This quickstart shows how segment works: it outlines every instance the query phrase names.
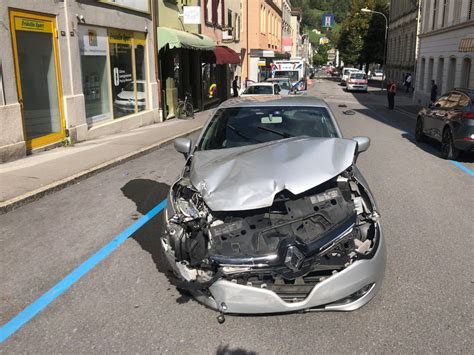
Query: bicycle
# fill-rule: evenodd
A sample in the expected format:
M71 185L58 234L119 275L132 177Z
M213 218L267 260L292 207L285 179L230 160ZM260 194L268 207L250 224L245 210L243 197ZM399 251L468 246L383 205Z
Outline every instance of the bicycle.
M179 119L193 119L194 117L194 110L192 102L192 97L190 93L186 91L184 100L178 100L178 104L176 110L176 117Z

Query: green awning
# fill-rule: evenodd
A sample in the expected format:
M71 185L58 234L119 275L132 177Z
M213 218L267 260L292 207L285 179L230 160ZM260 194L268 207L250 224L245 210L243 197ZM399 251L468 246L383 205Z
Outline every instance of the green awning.
M185 48L197 50L213 50L216 45L214 41L210 38L206 36L199 34L190 33L169 28L162 27L158 27L157 32L158 40L158 50L168 45L170 49L177 48Z

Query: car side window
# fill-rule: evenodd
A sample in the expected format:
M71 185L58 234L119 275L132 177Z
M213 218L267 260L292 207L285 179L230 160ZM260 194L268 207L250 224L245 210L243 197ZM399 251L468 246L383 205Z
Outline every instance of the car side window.
M464 94L460 94L460 98L458 104L458 108L462 109L463 108L468 107L470 105L470 101L471 101L469 97L468 96Z
M434 107L437 108L444 108L446 107L449 95L446 94L442 96L435 102Z
M461 95L460 93L456 92L452 92L446 101L446 108L453 108L458 107L459 102Z
M279 86L280 85L276 84L274 86L274 93L275 95L279 94L280 90Z

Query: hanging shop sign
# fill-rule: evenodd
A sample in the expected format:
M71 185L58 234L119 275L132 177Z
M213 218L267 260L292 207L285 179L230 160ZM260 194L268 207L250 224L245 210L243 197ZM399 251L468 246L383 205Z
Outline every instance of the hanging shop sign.
M95 0L102 3L110 4L109 5L117 6L137 11L146 13L150 13L150 0Z
M200 6L183 6L183 23L186 24L200 24L201 22L201 15Z
M79 40L80 54L87 56L107 56L107 30L104 28L89 27L83 26L78 27Z

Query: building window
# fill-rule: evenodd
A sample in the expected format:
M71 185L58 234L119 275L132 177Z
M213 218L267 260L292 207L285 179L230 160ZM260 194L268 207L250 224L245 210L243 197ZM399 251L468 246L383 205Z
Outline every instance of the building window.
M431 88L431 80L433 80L434 63L434 59L430 57L428 67L428 72L426 84L426 88L429 89Z
M469 2L468 15L468 19L470 20L474 18L474 0L470 0Z
M454 88L455 79L456 75L456 58L450 58L449 63L447 79L447 85L446 90L450 90Z
M460 82L461 87L468 88L470 88L470 84L473 80L472 79L472 62L470 58L466 57L463 61L462 67L461 84ZM471 86L472 88L472 83Z
M107 29L103 28L78 26L78 30L80 53L81 71L86 117L88 124L92 124L104 120L112 118L110 97L109 93L110 85L108 66Z
M442 93L444 89L443 88L443 81L444 63L444 58L442 57L441 56L438 60L437 74L436 81L438 87L439 93Z
M445 27L447 25L447 21L449 13L448 4L448 0L443 0L442 18L442 23L441 27Z
M434 0L433 7L432 27L431 29L434 30L436 28L437 20L437 14L438 0Z
M424 91L425 87L425 73L426 59L424 58L423 57L421 61L420 76L420 81L419 79L420 87L421 91Z
M112 94L114 118L123 117L146 109L146 88L145 65L145 38L144 34L120 30L108 29L109 41L110 64L112 83Z
M205 22L210 23L212 23L212 18L213 10L212 12L213 4L213 0L204 0L204 6L205 18Z

